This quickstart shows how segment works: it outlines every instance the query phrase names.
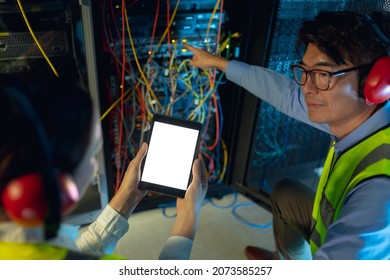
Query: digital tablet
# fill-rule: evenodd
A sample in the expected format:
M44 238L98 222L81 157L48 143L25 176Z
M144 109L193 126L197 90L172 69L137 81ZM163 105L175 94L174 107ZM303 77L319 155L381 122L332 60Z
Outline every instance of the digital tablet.
M145 190L153 191L171 196L180 197L184 197L186 191L192 179L192 166L194 161L197 157L201 135L202 127L201 123L164 115L155 114L152 121L148 141L149 148L141 169L141 179L139 184L139 188Z

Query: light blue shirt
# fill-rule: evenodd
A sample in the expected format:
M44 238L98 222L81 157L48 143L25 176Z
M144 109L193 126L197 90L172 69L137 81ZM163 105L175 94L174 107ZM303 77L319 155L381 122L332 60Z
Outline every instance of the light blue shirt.
M312 259L390 259L390 178L382 177L368 180L358 185L346 197L343 208L338 219L328 229L325 242L316 252ZM329 126L322 124L315 124L308 119L307 108L300 87L291 78L262 67L250 65L237 61L230 61L226 70L226 75L229 80L237 84L285 114L291 117L330 134ZM347 136L335 144L335 153L339 154L370 134L380 128L390 124L390 105L389 100L385 105L359 127ZM334 139L336 138L330 135Z

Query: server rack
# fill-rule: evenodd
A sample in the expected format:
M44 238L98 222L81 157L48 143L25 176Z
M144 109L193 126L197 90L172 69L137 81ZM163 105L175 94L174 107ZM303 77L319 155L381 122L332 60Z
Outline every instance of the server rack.
M106 88L106 94L100 95L101 103L106 105L102 113L102 122L106 132L110 161L107 165L111 171L109 178L111 188L114 192L128 163L135 154L140 144L147 136L148 123L153 113L167 114L182 118L197 120L204 124L204 130L202 151L210 176L209 196L220 196L233 190L225 184L228 166L228 144L224 139L227 130L233 129L225 117L226 115L234 120L234 116L225 113L224 97L219 94L219 88L226 88L223 73L198 71L187 66L191 55L184 49L183 42L224 55L239 56L239 46L240 34L224 28L230 22L228 13L223 7L224 2L229 7L228 1L179 1L158 1L126 2L124 10L121 1L104 1L93 6L95 13L100 20L97 25L99 39L97 44L103 49L98 59L100 88ZM141 210L174 203L176 199L149 192L136 209ZM126 100L120 108L120 101ZM230 106L237 106L233 101ZM127 137L121 136L127 132ZM119 139L125 139L126 144ZM123 50L127 55L122 55Z
M349 10L363 12L378 10L390 11L390 2L379 0L344 0L340 1L324 0L241 0L170 1L146 0L142 1L30 0L24 7L35 28L46 52L61 75L68 75L83 80L90 90L96 105L102 116L102 124L105 135L103 151L98 155L100 170L90 188L87 197L73 214L67 218L69 223L84 224L93 221L115 192L118 166L122 172L136 151L146 132L147 123L129 108L121 112L117 105L103 117L107 111L116 101L121 100L121 82L114 70L120 69L120 57L126 64L124 78L130 80L126 86L128 90L136 86L141 71L135 70L136 64L135 57L154 71L149 59L155 59L154 63L167 71L166 77L170 78L169 64L173 57L181 62L191 57L182 47L183 40L214 52L224 49L220 54L229 58L268 67L290 76L289 65L297 59L294 48L295 36L301 22L322 10ZM209 196L218 197L234 191L242 193L269 209L269 196L275 182L285 176L302 180L311 188L315 188L329 141L327 136L281 114L249 93L227 81L220 73L213 73L217 78L212 82L218 82L218 92L213 92L208 100L216 101L208 107L211 113L207 147L213 146L218 131L218 142L212 150L206 150L208 168L211 175ZM52 74L51 70L37 49L20 16L20 12L14 0L0 1L0 75L15 72L30 74L38 72ZM128 146L126 156L115 151L115 122L121 114L128 114L128 120L135 121L133 145ZM153 194L142 201L137 209L139 211L172 203L174 199ZM192 96L188 94L175 104L182 106L168 112L185 118L197 105L187 106ZM172 88L160 89L156 86L148 89L145 82L144 90L152 89L160 94L157 99L163 100L164 89L172 95ZM223 126L217 127L216 110L223 114ZM131 30L131 38L127 33L120 42L123 28ZM128 19L129 26L122 25L121 17ZM186 80L185 72L192 73L187 67L185 71L179 72ZM123 2L126 7L126 14L120 9ZM192 84L203 84L201 78ZM153 78L150 70L148 78ZM157 39L165 36L162 42Z
M251 94L223 79L218 88L218 96L224 116L224 122L221 134L229 160L224 167L223 180L211 181L209 196L222 196L227 193L237 191L249 197L269 210L269 198L273 185L284 176L303 181L309 187L315 190L324 159L330 143L329 137L323 133L283 115ZM219 19L224 24L221 33L238 36L229 41L231 48L228 58L237 59L252 64L265 66L290 76L289 65L298 59L294 46L296 33L302 21L312 17L321 10L348 10L368 13L374 10L389 10L389 3L381 1L353 1L275 0L257 1L252 0L234 1L225 1L153 1L131 2L127 8L133 34L134 45L147 46L136 51L140 59L146 59L155 45L150 39L151 29L148 30L145 21L151 22L155 17L156 3L161 3L160 9L166 11L178 5L176 12L178 19L175 27L170 30L173 39L192 38L192 44L214 51L213 47L223 45L223 40L213 37L206 43L193 33L197 25L196 14L211 15L214 8L224 17ZM146 198L139 206L137 210L142 210L172 203L172 198L156 196ZM110 66L110 60L101 56L98 60L99 77L105 76ZM158 59L169 58L166 44L153 54ZM97 16L102 14L101 5L108 2L104 1L93 8ZM157 23L157 27L167 21L170 17L165 14ZM135 48L130 49L130 42L125 42L128 55L133 55ZM104 43L104 34L100 33L99 45L107 47ZM165 28L156 28L153 34L162 34ZM97 25L97 30L104 30L104 20ZM110 125L107 120L102 122L107 129ZM100 96L102 105L106 102L105 97ZM180 53L185 59L188 53ZM116 7L120 7L119 2L115 2ZM108 152L107 157L112 156L112 152ZM114 181L112 172L110 182ZM107 86L100 84L100 89ZM214 21L206 20L209 24ZM137 6L137 2L144 5ZM99 81L104 81L102 77Z
M26 1L2 0L0 4L0 75L11 75L31 79L57 76L75 80L87 87L98 110L99 110L99 91L97 85L97 77L95 71L95 61L92 12L89 1L57 0L32 0ZM96 156L99 163L99 169L81 202L72 213L65 218L66 222L72 224L85 224L94 221L103 208L107 205L109 198L106 177L106 172L104 154L100 153Z

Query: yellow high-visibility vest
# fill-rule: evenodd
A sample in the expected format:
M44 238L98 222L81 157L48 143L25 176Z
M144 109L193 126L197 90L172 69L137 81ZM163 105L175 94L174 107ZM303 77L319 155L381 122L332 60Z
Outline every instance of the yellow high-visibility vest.
M90 255L79 252L69 250L55 246L43 243L35 244L31 243L22 243L4 242L0 242L0 259L3 260L100 260L122 260L126 259L117 255L104 255L100 256Z
M337 219L343 206L346 197L359 183L371 178L381 176L390 177L390 127L386 127L376 132L357 143L344 152L336 159L333 146L330 148L318 186L315 198L312 215L312 226L314 225L311 235L310 242L311 251L313 255L320 246L324 243L328 227Z

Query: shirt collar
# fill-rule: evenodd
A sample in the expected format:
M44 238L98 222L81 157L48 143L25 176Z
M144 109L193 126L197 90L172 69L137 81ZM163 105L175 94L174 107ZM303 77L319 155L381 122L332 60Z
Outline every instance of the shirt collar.
M390 123L390 101L387 101L383 106L361 125L344 138L340 140L335 136L331 136L332 140L336 141L335 146L335 151L336 155L338 155L345 150L364 138Z

